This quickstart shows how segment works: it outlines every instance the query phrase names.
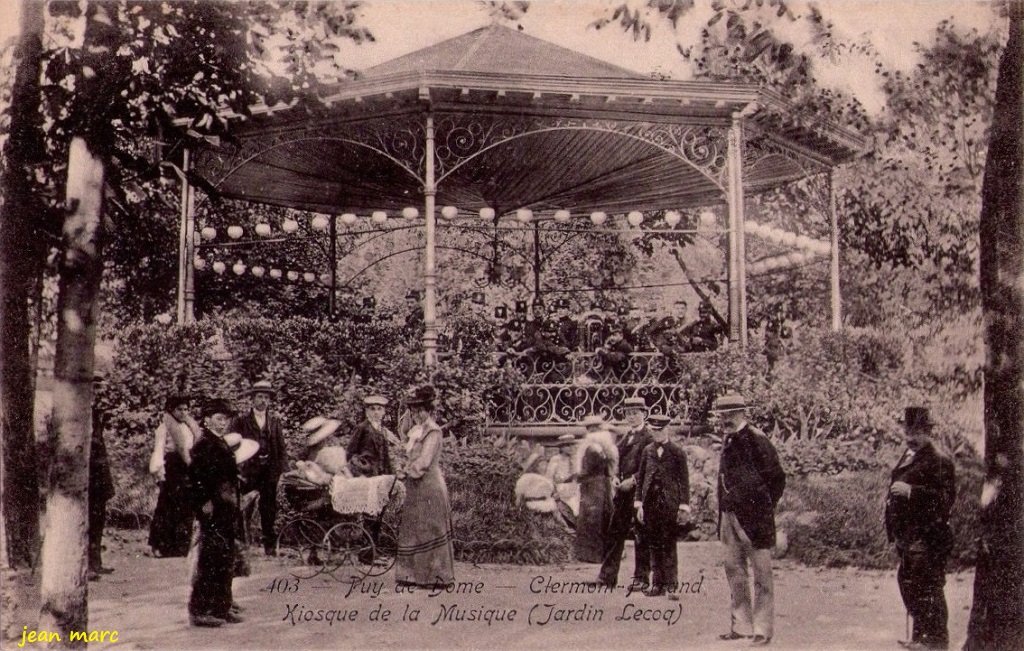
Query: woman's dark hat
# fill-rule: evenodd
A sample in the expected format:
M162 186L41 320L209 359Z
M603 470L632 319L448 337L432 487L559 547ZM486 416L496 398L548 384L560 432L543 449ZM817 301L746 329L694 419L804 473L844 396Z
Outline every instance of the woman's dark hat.
M405 401L406 406L420 406L433 404L436 398L436 393L433 385L424 385L415 388L407 394Z
M188 395L177 394L166 397L164 411L169 413L180 406L190 404L191 400Z
M219 413L228 416L233 416L235 413L229 402L223 399L217 398L207 400L203 405L202 416L205 418Z
M929 409L925 407L915 406L910 406L905 408L904 417L898 421L908 429L915 429L922 428L931 429L934 424L930 417Z

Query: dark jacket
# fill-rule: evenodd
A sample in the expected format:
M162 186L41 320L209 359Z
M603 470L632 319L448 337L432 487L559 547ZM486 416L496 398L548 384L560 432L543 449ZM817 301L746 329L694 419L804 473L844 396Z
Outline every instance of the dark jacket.
M954 463L949 458L929 443L920 448L908 462L906 452L893 471L890 484L899 481L909 484L912 488L909 497L889 496L886 503L885 522L888 540L902 546L921 541L938 548L944 548L948 552L952 544L952 536L948 522L956 491Z
M264 472L270 473L265 478L271 483L275 484L281 474L287 470L287 451L284 441L280 419L268 409L264 429L258 426L252 409L236 418L232 430L239 433L244 437L257 441L261 447L254 458L245 464L246 474L254 477Z
M188 470L192 493L193 506L199 520L210 523L225 536L234 535L230 530L233 525L238 504L238 470L233 453L223 439L204 429L200 437L192 449L192 463ZM212 504L212 513L204 514L201 508L208 502Z
M387 441L383 433L374 429L368 420L364 420L354 431L347 447L346 454L350 465L357 474L365 476L376 476L388 474L393 474L393 468L389 453Z
M89 473L88 496L90 503L105 503L115 495L115 489L103 433L106 419L103 411L95 408L93 410L91 444L89 462Z
M623 480L633 477L638 473L642 454L647 444L651 442L651 435L645 426L636 431L629 432L620 438L617 444L619 455L619 478Z
M717 489L720 515L724 511L734 513L743 529L756 549L767 549L775 544L775 525L774 510L782 496L786 482L785 472L782 468L775 448L763 433L747 424L739 431L726 436L721 455Z
M682 448L674 442L668 441L662 444L652 440L643 450L640 456L640 462L637 477L637 492L635 500L643 504L645 522L660 521L675 526L677 511L680 505L689 503L689 485L687 457ZM660 446L663 451L659 459L657 451Z

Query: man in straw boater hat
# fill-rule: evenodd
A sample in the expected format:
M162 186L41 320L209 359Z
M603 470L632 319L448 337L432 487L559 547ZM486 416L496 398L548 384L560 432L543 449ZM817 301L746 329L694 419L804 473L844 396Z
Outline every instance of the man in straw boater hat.
M928 408L913 406L906 408L902 422L907 448L892 473L885 511L885 521L888 540L896 545L900 561L897 576L900 593L913 626L909 639L899 642L903 647L916 649L944 649L948 647L947 608L944 593L946 559L953 546L953 535L948 522L955 495L955 471L953 461L936 446L932 438L933 425Z
M774 603L771 552L776 536L774 510L784 491L786 478L775 449L764 433L750 425L747 420L747 405L743 395L730 393L718 398L713 405L713 412L717 414L724 434L717 488L719 507L719 535L725 551L725 569L731 596L731 624L729 632L719 635L722 640L734 640L752 637L752 646L768 646L773 636ZM752 571L754 580L752 613L748 570Z
M192 461L189 470L194 510L200 527L189 556L193 564L191 592L188 606L190 622L193 626L214 627L242 621L232 610L232 582L235 563L235 541L237 532L239 479L236 458L225 439L234 411L224 399L212 399L203 404L201 434L192 449Z
M389 400L380 395L368 395L363 400L365 419L354 430L346 451L350 467L355 475L369 477L395 474L389 451L389 442L395 445L400 445L399 439L383 425L383 417ZM368 527L374 546L379 546L381 518L370 519Z
M634 567L632 587L642 591L649 587L651 560L640 527L634 527L635 513L633 504L636 491L636 479L642 451L651 440L651 435L646 426L647 418L647 407L643 397L626 398L623 404L628 429L619 438L616 444L619 455L618 477L614 483L612 516L605 543L605 552L598 578L599 583L611 587L617 586L618 575L626 539L631 529L635 529L634 544Z
M280 420L270 409L270 402L275 393L270 381L262 380L253 384L248 393L252 408L235 420L232 430L241 434L244 438L256 441L259 445L259 453L245 465L243 480L247 490L256 489L259 493L259 508L264 550L267 555L273 555L276 541L275 524L277 513L277 485L281 474L287 470L287 454Z

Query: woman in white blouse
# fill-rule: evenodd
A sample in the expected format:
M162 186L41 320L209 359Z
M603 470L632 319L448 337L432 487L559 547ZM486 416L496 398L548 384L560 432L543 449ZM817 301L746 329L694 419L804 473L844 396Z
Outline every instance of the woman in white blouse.
M188 466L191 461L190 451L199 431L199 426L189 413L189 399L184 396L175 395L167 398L162 421L155 433L154 448L150 459L149 470L160 487L157 503L151 523L148 542L155 555L163 557L183 557L188 554L193 514L190 505L188 478Z

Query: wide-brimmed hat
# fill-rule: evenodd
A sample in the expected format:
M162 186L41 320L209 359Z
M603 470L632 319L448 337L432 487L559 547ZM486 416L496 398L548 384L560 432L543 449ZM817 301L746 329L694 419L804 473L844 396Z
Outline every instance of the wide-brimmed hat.
M661 414L653 414L648 419L648 426L653 429L658 430L663 429L670 424L671 420L669 416Z
M236 465L239 465L251 458L256 454L260 447L259 443L253 439L243 438L240 433L232 432L224 436L224 441L232 451L235 457Z
M934 426L934 422L930 419L930 412L928 408L919 406L909 406L905 408L904 416L897 421L908 429L914 429L921 428L930 429Z
M310 431L306 441L307 447L314 446L334 434L339 428L341 424L340 420L318 417L308 421L303 427L306 431Z
M632 409L646 409L646 402L643 398L637 397L626 398L623 402L623 408L627 410Z
M205 418L219 413L228 416L233 416L235 412L230 403L226 400L219 398L212 398L205 401L202 407L202 416Z
M436 398L436 391L432 385L427 384L415 388L408 392L405 399L405 404L410 407L415 406L432 405Z
M592 414L587 416L583 419L581 424L585 427L598 426L603 426L606 424L605 419L601 416L596 414Z
M747 404L744 397L740 393L733 392L721 396L714 401L711 411L716 413L720 413L743 410L747 409Z
M363 400L364 406L369 406L374 405L387 407L389 401L384 397L376 394L367 396Z
M274 395L276 392L271 383L265 379L254 383L247 392L247 395L254 395L259 393L263 393L271 395Z

